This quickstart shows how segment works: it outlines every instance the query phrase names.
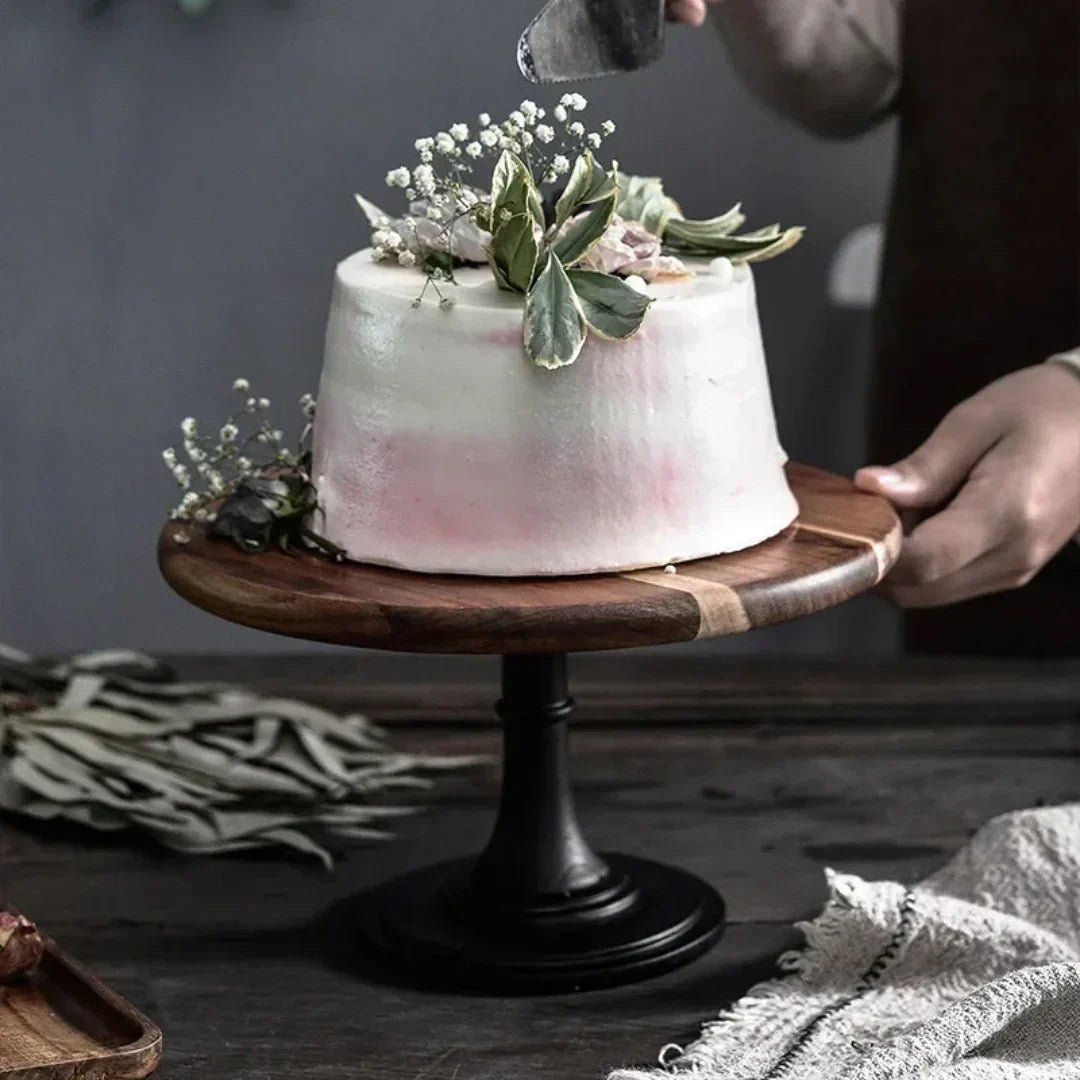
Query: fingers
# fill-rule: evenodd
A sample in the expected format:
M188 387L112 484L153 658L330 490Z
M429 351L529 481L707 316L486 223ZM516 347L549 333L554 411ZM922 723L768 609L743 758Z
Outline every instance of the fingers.
M695 27L702 25L706 18L706 5L705 0L668 0L667 7L668 20L682 22Z
M989 419L977 404L969 400L951 411L922 445L906 458L889 467L871 466L859 470L854 478L857 488L885 497L900 509L932 508L942 505L956 492L975 465L1000 437L1000 425Z
M880 589L902 607L937 607L995 592L1020 587L1029 582L1069 537L1073 525L1066 515L1060 523L1053 512L1052 500L1035 497L1039 487L1031 480L1042 471L1020 440L1006 439L984 457L950 505L917 525L906 539L898 562Z

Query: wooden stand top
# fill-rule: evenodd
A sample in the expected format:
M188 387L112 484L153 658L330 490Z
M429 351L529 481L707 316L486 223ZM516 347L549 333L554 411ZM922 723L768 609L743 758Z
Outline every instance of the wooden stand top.
M805 465L790 464L787 475L800 506L799 519L780 535L745 551L679 564L676 574L654 569L617 574L552 578L493 578L422 574L358 563L335 563L310 555L289 555L276 550L258 555L245 554L228 541L209 539L193 528L189 544L176 543L177 524L166 524L159 541L159 562L166 580L186 600L218 616L259 630L329 643L411 652L516 654L587 651L681 642L730 634L809 614L839 604L874 586L897 560L902 528L887 501L855 490L849 480Z

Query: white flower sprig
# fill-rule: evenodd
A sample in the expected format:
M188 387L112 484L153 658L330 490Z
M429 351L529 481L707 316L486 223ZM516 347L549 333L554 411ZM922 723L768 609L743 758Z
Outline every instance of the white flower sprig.
M483 162L496 159L507 149L520 156L538 183L553 184L570 172L571 162L586 150L597 151L605 138L615 132L615 125L608 119L589 132L580 118L589 104L581 94L565 93L551 112L555 124L545 122L547 111L527 98L501 122L493 122L490 113L480 112L475 129L463 122L452 123L448 130L414 140L419 164L392 168L386 175L387 186L404 190L410 202L409 213L397 221L360 199L373 226L372 255L376 261L394 261L406 267L420 266L434 282L449 279L454 259L484 262L482 245L463 235L462 225L473 215L478 204L489 201L486 191L474 182ZM436 289L443 307L450 306L446 297ZM429 258L433 255L450 257L445 260Z
M162 452L163 461L183 493L179 502L169 513L173 520L211 524L215 519L213 504L235 492L241 482L275 474L283 469L291 470L309 484L311 479L307 467L308 447L317 404L311 394L302 395L299 402L304 419L294 450L286 446L284 433L262 417L272 404L268 398L251 396L249 380L239 377L233 384L233 390L245 396L244 406L228 417L215 433L203 433L194 417L188 417L181 423L182 447L187 460L183 461L174 446Z

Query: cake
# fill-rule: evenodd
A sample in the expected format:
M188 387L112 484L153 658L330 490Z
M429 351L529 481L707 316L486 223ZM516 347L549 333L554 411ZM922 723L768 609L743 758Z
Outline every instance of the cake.
M389 184L409 188L410 213L398 220L360 199L373 227L375 244L338 264L326 334L311 474L318 496L317 530L351 559L423 572L499 576L579 575L667 565L753 546L787 527L798 511L788 485L772 407L750 261L791 247L801 230L768 229L738 237L732 234L743 219L738 207L705 223L688 221L656 181L601 170L592 153L602 136L590 134L571 170L567 157L547 157L539 173L523 164L521 133L531 130L544 140L543 110L525 103L504 125L481 124L481 134L497 132L499 158L489 191L459 182L441 189L432 181L432 157L466 161L494 140L469 141L465 124L418 143L422 165L389 173ZM540 183L569 175L562 196L540 207ZM585 102L567 94L554 112L573 136L567 116Z

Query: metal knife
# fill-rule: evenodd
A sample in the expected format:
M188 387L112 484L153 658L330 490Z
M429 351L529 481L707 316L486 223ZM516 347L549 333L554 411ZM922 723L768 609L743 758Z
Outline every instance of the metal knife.
M657 60L663 52L665 0L550 0L525 30L518 42L518 63L523 75L533 83L552 83L600 77L639 69Z

